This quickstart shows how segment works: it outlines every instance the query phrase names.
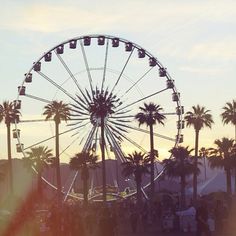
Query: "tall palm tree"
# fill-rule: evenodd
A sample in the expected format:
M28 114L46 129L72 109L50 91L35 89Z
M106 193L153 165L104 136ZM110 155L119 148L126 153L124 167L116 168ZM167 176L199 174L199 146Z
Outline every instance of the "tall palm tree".
M106 202L106 177L105 156L105 140L104 135L105 121L107 117L114 113L115 103L117 100L116 95L114 95L106 90L104 91L99 91L97 88L93 93L93 97L92 101L89 105L89 111L91 118L92 123L93 123L99 127L100 125L101 135L101 146L102 166L102 173L103 193L103 202Z
M193 111L188 111L185 116L185 119L188 127L193 126L195 131L195 159L194 163L195 167L195 171L193 175L193 198L194 202L196 202L197 196L197 167L198 159L197 161L198 155L199 137L199 133L202 128L207 127L211 128L212 124L214 123L211 114L209 114L210 110L206 110L206 108L198 105L196 106L192 106Z
M166 159L163 160L164 168L164 173L171 177L180 177L181 195L181 199L180 203L181 209L185 209L186 199L185 189L186 187L186 177L194 173L194 166L193 161L190 156L190 153L194 150L192 149L187 149L190 147L186 146L188 147L178 146L180 147L175 147L170 150L172 154L172 158ZM199 173L199 168L198 171Z
M230 124L234 125L235 129L235 135L234 140L236 144L236 100L233 100L232 103L228 102L226 104L222 109L225 111L221 113L221 117L222 117L223 124L227 124L232 123ZM236 167L234 168L235 184L235 193L236 191Z
M223 137L221 140L218 139L213 143L218 147L209 149L209 159L210 167L213 168L224 168L226 175L227 193L230 194L232 193L231 182L231 170L233 166L233 160L231 157L232 153L234 149L234 140Z
M7 128L7 141L8 159L9 177L9 185L10 193L13 194L13 180L12 165L11 146L11 124L18 121L20 113L19 110L15 109L14 102L4 101L3 104L0 104L0 122L4 120Z
M38 146L36 147L32 147L29 152L28 150L26 153L26 157L23 158L23 160L28 167L32 168L32 167L36 170L37 174L38 192L39 197L43 196L42 195L42 177L43 171L49 164L50 166L51 159L53 155L52 152L52 150L47 147L42 146Z
M127 154L129 155L125 157L126 160L127 161L122 163L123 169L122 168L122 173L125 177L129 177L133 175L134 175L134 179L136 183L137 195L137 204L138 206L141 202L141 188L142 178L144 174L149 173L150 161L150 157L140 152L136 152L136 151L131 154Z
M205 148L206 147L201 147L199 150L199 157L202 158L203 158L204 168L204 174L205 180L207 179L207 175L206 160L207 156L208 158L209 153L209 149Z
M70 108L68 104L64 103L61 101L55 101L55 100L48 104L44 107L45 110L43 114L44 115L46 116L46 120L53 118L55 123L55 149L56 153L55 158L56 164L55 162L56 168L57 185L58 203L60 203L61 199L61 179L60 168L59 149L59 126L62 120L66 121L70 119Z
M88 187L89 173L89 169L94 169L98 167L97 161L98 157L95 155L91 153L87 152L82 152L75 154L75 156L70 159L70 163L69 164L71 169L76 170L81 170L81 178L83 182L83 189L84 201L84 205L87 206L88 202Z
M135 115L135 119L139 122L139 126L145 124L149 127L150 135L150 149L151 169L151 173L150 171L151 177L151 199L153 200L155 190L154 175L154 164L155 160L154 147L154 143L153 126L157 123L163 125L164 125L164 120L166 119L165 115L161 114L161 113L163 110L163 108L159 105L152 103L146 104L148 103L144 103L144 107L139 107L139 108L141 111Z
M232 123L230 124L234 125L235 129L235 143L236 141L236 100L233 100L232 103L228 102L226 104L222 109L225 111L222 113L221 114L222 120L224 125L225 124Z

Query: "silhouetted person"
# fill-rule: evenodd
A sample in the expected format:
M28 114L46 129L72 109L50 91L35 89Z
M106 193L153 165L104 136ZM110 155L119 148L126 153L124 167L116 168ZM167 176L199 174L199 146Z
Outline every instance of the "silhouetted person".
M200 204L196 211L196 215L197 227L196 236L200 236L204 235L201 233L205 233L206 236L210 236L211 234L208 224L208 212L207 205L206 201L202 200L201 199Z
M138 216L138 214L137 210L133 209L135 210L132 210L130 216L130 221L133 234L134 233L138 232L137 231Z
M101 213L101 214L98 226L99 232L99 236L114 236L115 228L115 222L113 222L111 216L110 212L108 208L104 208Z
M224 206L222 201L221 200L217 200L216 205L214 212L215 225L216 231L217 232L221 234L223 231L223 221L226 217L227 219L228 212L226 207Z

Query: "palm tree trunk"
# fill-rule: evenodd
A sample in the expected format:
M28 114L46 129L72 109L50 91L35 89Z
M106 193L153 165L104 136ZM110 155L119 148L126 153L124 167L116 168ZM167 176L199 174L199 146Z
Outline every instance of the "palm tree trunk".
M139 177L134 178L136 179L136 183L137 193L137 206L140 206L141 204L141 178Z
M234 140L236 144L236 123L235 125L235 140Z
M89 179L85 178L83 180L83 186L84 200L84 206L87 206L88 204L88 180Z
M186 184L185 179L185 175L184 174L180 176L181 180L181 209L184 209L185 207L186 202L185 193L185 188Z
M104 131L104 117L101 117L101 147L102 163L102 183L103 189L102 187L103 191L103 201L105 204L106 200L106 174L105 157L105 148Z
M38 172L38 180L37 178L38 182L38 196L40 200L42 196L42 178L41 180L42 174L40 169Z
M234 184L234 191L236 194L236 166L234 169L234 179L235 177Z
M8 158L8 166L9 170L8 168L9 174L9 191L12 196L13 194L13 177L12 164L11 147L11 136L10 123L8 123L6 124L7 128L7 142Z
M194 165L193 181L193 202L196 203L197 199L197 169L198 165L197 167L198 161L198 153L199 137L199 130L195 130L195 150Z
M60 167L59 150L59 124L56 120L55 125L55 141L56 157L56 170L57 186L57 190L58 204L62 203L61 202L61 178Z
M235 166L234 173L235 180L234 183L234 191L236 194L236 168ZM236 145L236 123L235 125L235 140L234 141Z
M151 186L150 193L151 191L150 197L151 195L151 201L153 201L154 197L155 190L154 175L154 146L153 131L153 125L150 125L150 150L151 166L151 184L150 188Z
M231 183L231 172L230 168L228 168L224 171L226 171L226 178L227 188L227 192L230 196L232 192Z

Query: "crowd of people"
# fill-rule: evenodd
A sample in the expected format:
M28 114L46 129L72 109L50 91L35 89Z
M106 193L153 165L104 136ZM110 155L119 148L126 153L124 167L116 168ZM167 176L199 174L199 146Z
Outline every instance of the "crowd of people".
M61 235L74 236L115 236L122 235L123 232L129 232L134 234L142 232L144 236L146 232L151 231L196 231L199 236L204 232L206 235L210 235L211 231L215 230L219 232L223 232L223 223L228 214L228 209L226 203L220 200L214 201L209 201L205 199L201 199L196 207L191 204L184 210L180 210L178 202L169 203L164 201L157 201L151 204L147 201L143 202L142 206L137 206L135 199L128 199L121 201L108 202L105 204L102 202L92 202L85 206L82 202L69 201L59 205L50 203L26 204L17 211L8 223L9 227L0 235L9 236L38 236L42 235L47 236ZM209 219L213 219L214 226ZM186 220L183 219L187 215Z

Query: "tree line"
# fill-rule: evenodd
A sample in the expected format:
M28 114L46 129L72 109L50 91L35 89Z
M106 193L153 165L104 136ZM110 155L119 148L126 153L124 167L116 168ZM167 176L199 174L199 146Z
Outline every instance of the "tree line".
M227 192L231 194L231 178L232 170L236 171L236 101L227 102L223 108L221 115L223 124L232 124L235 128L235 139L224 138L215 140L216 148L203 148L199 150L199 135L201 130L205 127L211 128L214 122L209 110L199 105L193 106L191 111L186 112L184 118L188 127L193 127L195 132L195 144L194 149L189 149L189 147L178 146L170 150L172 157L162 161L164 168L164 173L170 176L180 177L181 193L181 206L185 207L185 195L186 177L193 174L193 200L196 201L197 197L197 177L199 173L199 156L208 156L211 168L224 168L226 174L227 186ZM158 151L155 149L153 129L155 124L164 125L166 117L162 114L163 109L161 106L150 102L149 104L144 103L140 110L135 116L135 120L141 125L145 125L149 128L150 144L150 152L146 153L135 151L125 157L125 161L122 165L122 172L124 176L134 176L137 188L137 202L141 202L141 190L142 176L145 174L150 174L150 199L153 200L155 192L154 171L155 162L158 157ZM47 147L41 146L31 148L26 154L24 161L29 165L33 165L38 175L38 191L40 195L42 191L42 182L41 178L44 167L50 165L55 166L57 179L57 195L58 203L61 203L62 192L60 168L59 139L59 126L62 121L66 121L70 119L71 111L69 104L66 104L61 101L53 101L44 107L45 120L53 119L55 124L55 156L53 156L52 150ZM13 102L5 101L0 106L0 122L5 121L7 129L8 171L9 185L10 193L13 194L13 188L11 146L11 124L19 121L20 112L15 106ZM87 183L89 176L89 168L97 168L97 156L89 150L76 154L71 158L70 163L71 168L75 170L81 170L81 178L83 181L84 199L86 205L88 201L88 187ZM104 138L104 127L105 117L113 112L112 102L104 104L101 100L90 105L91 114L102 117L101 132ZM106 201L106 181L104 180L105 174L105 158L102 158L103 186L103 200ZM194 150L194 156L190 155Z

